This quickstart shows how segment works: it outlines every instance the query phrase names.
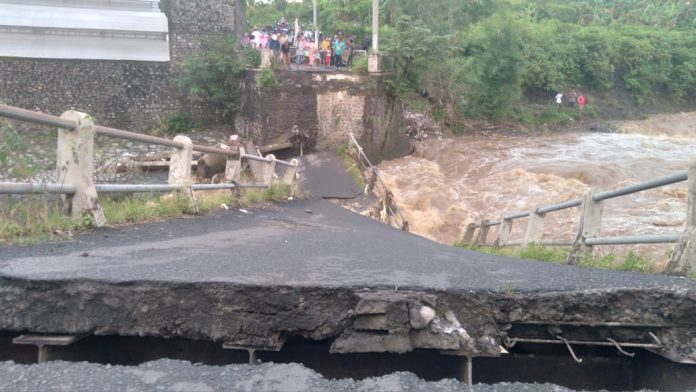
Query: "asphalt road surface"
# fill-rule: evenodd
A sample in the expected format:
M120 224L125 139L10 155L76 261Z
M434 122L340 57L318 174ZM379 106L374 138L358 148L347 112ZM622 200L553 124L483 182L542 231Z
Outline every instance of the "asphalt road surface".
M21 247L16 246L0 248L0 276L7 278L47 279L92 279L110 282L120 281L222 282L240 284L330 287L366 287L379 288L494 291L514 289L519 292L555 292L559 291L656 288L679 291L696 289L696 281L678 277L588 269L488 255L435 243L417 236L394 229L323 200L306 200L285 203L271 209L229 210L210 216L185 218L156 223L95 230L75 237L72 241Z

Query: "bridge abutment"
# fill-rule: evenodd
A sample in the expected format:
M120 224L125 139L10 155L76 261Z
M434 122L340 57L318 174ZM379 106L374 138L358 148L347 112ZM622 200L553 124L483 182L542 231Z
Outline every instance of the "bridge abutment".
M235 121L236 130L245 137L254 139L258 145L271 144L287 136L295 126L301 131L311 136L310 148L320 151L335 151L347 143L349 133L353 134L373 163L408 155L411 151L411 145L403 130L403 115L400 103L396 98L389 95L381 77L372 75L302 71L275 71L278 82L274 87L262 87L257 81L258 70L248 70L243 85L243 96L242 109Z

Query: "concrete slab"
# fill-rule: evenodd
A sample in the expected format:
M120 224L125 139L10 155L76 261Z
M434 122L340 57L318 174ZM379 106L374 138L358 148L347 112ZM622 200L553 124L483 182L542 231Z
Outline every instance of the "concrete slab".
M37 27L48 29L99 30L135 32L150 32L167 33L168 25L166 16L160 12L146 12L85 8L73 8L18 4L3 4L0 8L0 26Z
M0 49L0 56L7 57L60 59L116 60L164 62L169 61L169 42L164 40L141 39L106 37L84 36L47 35L7 33L0 32L0 42L4 42Z
M314 198L325 198L352 199L362 194L362 190L357 187L354 180L351 175L347 173L346 169L342 161L336 154L327 152L306 155L300 158L300 189L308 193Z

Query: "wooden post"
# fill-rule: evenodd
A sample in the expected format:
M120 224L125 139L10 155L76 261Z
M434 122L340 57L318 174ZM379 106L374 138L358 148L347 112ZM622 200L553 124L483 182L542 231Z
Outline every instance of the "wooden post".
M171 154L168 181L169 185L175 185L186 186L191 184L191 176L192 150L193 145L191 139L182 135L178 135L172 140L183 143L184 147L180 149L174 147Z
M486 241L490 227L491 226L487 226L489 222L488 220L485 220L481 222L480 227L475 245L480 246L484 246L486 245Z
M686 223L684 232L679 242L675 247L673 251L672 256L667 266L667 272L679 274L692 274L696 273L696 160L690 163L688 173L688 199Z
M583 196L582 208L582 212L579 230L571 250L567 259L567 263L572 265L577 263L582 256L592 256L593 247L586 244L586 240L595 236L600 232L603 209L603 201L596 202L593 198L597 191L593 188Z
M87 213L91 214L97 228L105 225L105 219L92 178L93 170L94 144L95 129L94 124L87 114L74 111L67 111L60 116L61 118L73 121L78 124L75 129L58 129L57 158L57 174L58 182L62 184L71 184L75 186L76 190L75 194L62 196L64 203L72 218L76 220L81 218Z
M464 232L464 237L462 240L462 244L465 245L473 245L474 243L474 234L476 234L476 230L479 226L475 223L469 223L469 224L466 228L466 232Z
M501 225L499 229L497 237L494 243L494 247L504 247L509 240L512 228L513 220L509 219L501 218Z
M530 244L537 244L541 242L543 238L544 230L544 220L545 214L537 214L538 206L530 214L528 221L527 229L525 237L522 243L522 247L526 247Z

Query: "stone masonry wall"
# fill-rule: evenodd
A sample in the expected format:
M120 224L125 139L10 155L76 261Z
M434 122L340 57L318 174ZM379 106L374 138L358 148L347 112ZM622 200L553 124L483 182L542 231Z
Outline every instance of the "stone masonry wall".
M72 109L87 113L96 118L98 124L139 130L141 123L154 124L161 115L178 110L178 97L170 84L170 72L168 63L58 60L42 59L1 59L0 64L0 99L9 105L59 115L64 111Z
M161 5L169 20L170 48L170 62L105 61L89 60L64 60L17 58L0 58L0 100L6 104L57 115L69 109L84 111L97 119L98 124L136 131L143 131L156 125L171 113L186 113L200 123L217 123L222 119L219 109L204 102L188 100L176 85L181 63L185 58L198 52L205 37L214 33L233 33L242 31L240 16L244 14L241 0L164 0Z
M239 0L163 0L160 7L168 18L170 39L170 57L173 67L178 67L185 58L199 52L203 40L210 34L239 34L243 31L242 22L240 17L244 14L243 1Z
M235 121L236 130L244 137L251 138L259 145L277 142L296 125L302 130L315 137L315 149L321 151L334 151L348 142L348 135L352 132L364 148L368 157L376 162L403 156L411 152L411 147L402 127L403 116L400 104L387 94L379 76L361 75L346 73L301 72L276 71L279 84L274 88L263 88L256 83L257 71L249 70L243 86L242 111Z

